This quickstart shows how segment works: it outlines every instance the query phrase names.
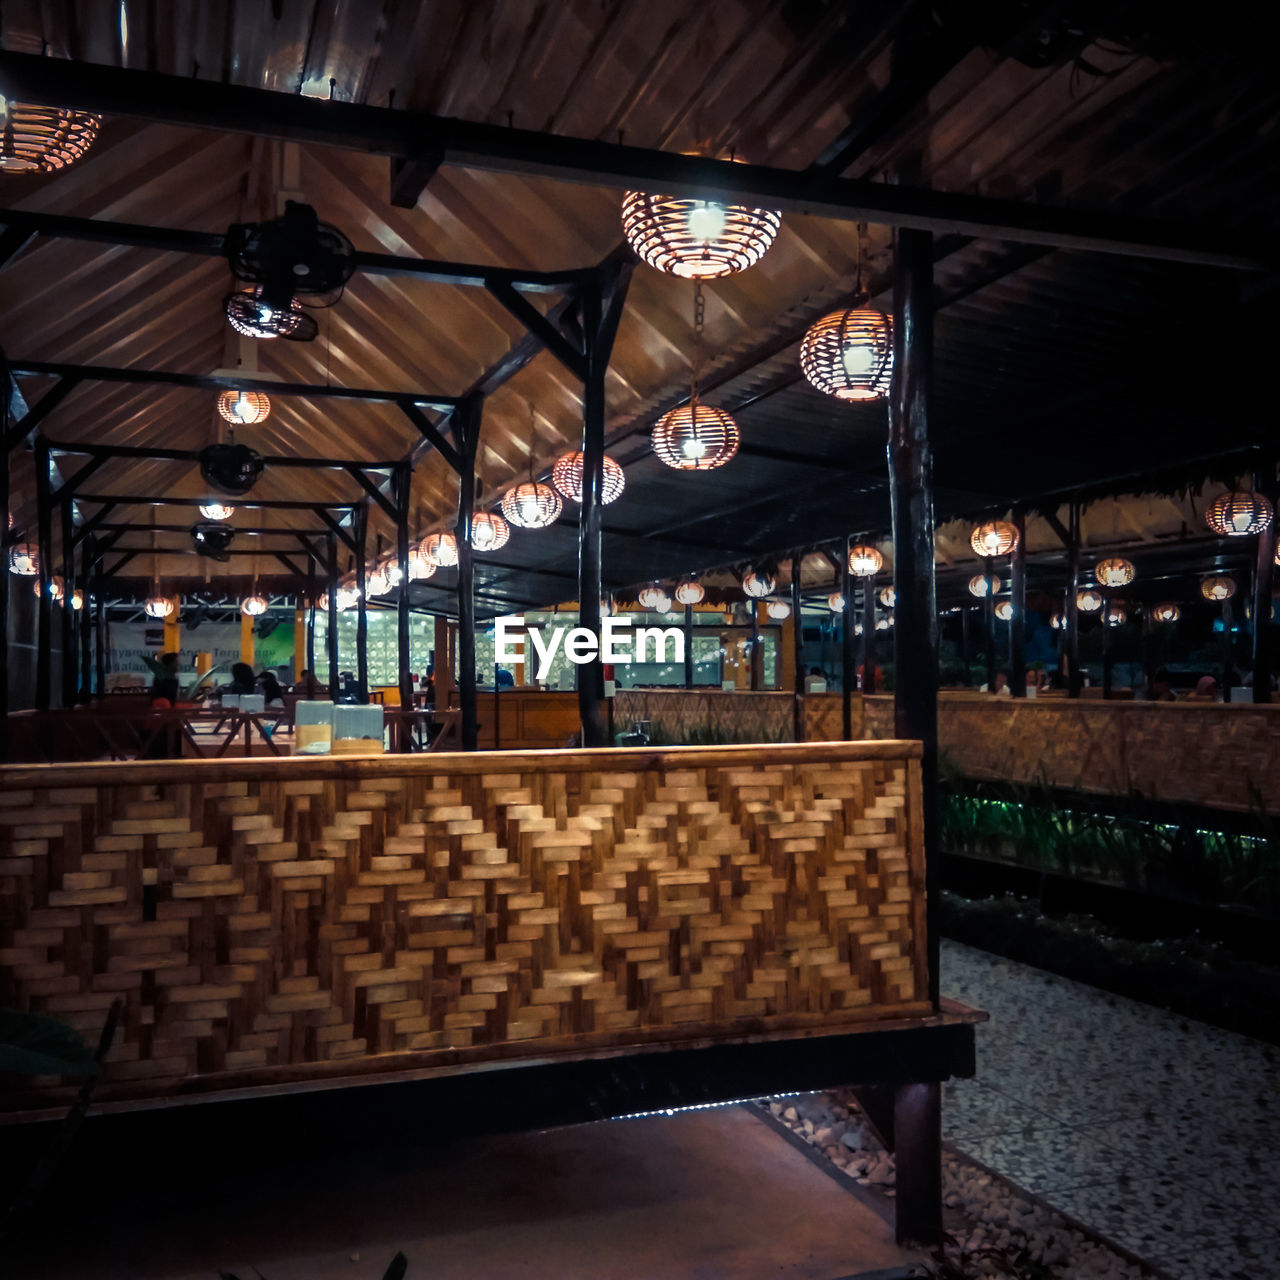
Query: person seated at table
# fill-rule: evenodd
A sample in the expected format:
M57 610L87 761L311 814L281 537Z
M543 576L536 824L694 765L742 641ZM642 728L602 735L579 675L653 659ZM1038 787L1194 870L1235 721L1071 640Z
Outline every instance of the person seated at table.
M1199 679L1194 690L1186 696L1186 701L1215 702L1220 700L1218 680L1213 675L1205 675Z
M996 696L1005 697L1011 697L1012 693L1007 672L1001 671L996 674L993 691Z
M275 674L269 670L265 670L259 675L258 680L261 685L264 698L264 706L269 707L276 705L283 705L284 697L284 690Z
M1147 700L1161 702L1167 702L1176 701L1170 674L1166 668L1161 667L1154 674L1148 688L1147 695Z
M257 690L256 681L252 667L248 664L243 662L238 662L233 664L230 670L231 680L229 684L221 687L218 691L219 698L229 695L237 696L254 694Z

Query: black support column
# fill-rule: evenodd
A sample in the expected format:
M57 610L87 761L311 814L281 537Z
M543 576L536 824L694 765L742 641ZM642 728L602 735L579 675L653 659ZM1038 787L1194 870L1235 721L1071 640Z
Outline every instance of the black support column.
M82 606L78 616L79 638L79 701L86 705L93 696L92 676L91 624L93 596L91 592L92 566L90 540L83 537L81 544L81 569L78 581L82 594Z
M1023 513L1019 512L1013 515L1012 521L1017 531L1017 540L1011 554L1011 597L1012 613L1010 621L1010 685L1012 696L1016 698L1026 698L1026 519Z
M104 698L107 688L107 627L104 580L104 557L96 542L93 540L93 595L95 619L95 666L98 699Z
M840 589L842 593L842 626L841 649L842 677L842 735L845 740L852 740L854 736L853 726L852 701L856 676L856 660L854 644L854 628L856 612L854 597L854 579L849 568L849 558L851 549L854 544L852 537L846 537L843 561L840 574Z
M353 511L353 525L355 568L355 589L357 593L356 669L357 698L362 703L369 702L368 649L368 602L366 597L367 581L367 547L369 506L367 501Z
M327 626L326 645L329 669L329 698L336 702L340 688L339 679L338 608L337 599L339 579L338 556L338 541L336 533L330 532L327 541L328 577Z
M8 670L8 653L9 605L12 575L8 571L8 555L11 538L7 523L0 527L0 572L4 579L0 586L0 763L8 759L8 713L9 709ZM7 444L10 429L11 383L7 364L0 352L0 456L0 507L7 515L10 508L10 464Z
M801 576L803 555L794 555L791 560L791 619L793 642L794 687L793 692L793 741L800 742L805 741L804 701L805 669L803 659L803 635L801 601Z
M1078 601L1080 569L1081 534L1081 517L1080 504L1074 501L1070 504L1068 520L1068 577L1064 616L1066 632L1066 670L1068 694L1069 698L1079 698L1083 684L1079 655L1079 614Z
M399 576L397 600L397 670L401 711L411 710L414 705L414 693L410 638L409 518L411 497L412 471L408 463L400 463L392 473L393 501L396 511L396 553ZM403 721L402 742L407 745L413 737L409 727L412 721Z
M691 690L694 686L693 623L694 612L692 604L685 604L684 609L684 618L683 622L684 634L684 687Z
M1254 583L1253 628L1253 702L1261 704L1271 702L1271 683L1273 672L1272 647L1274 634L1271 622L1277 541L1277 522L1274 518L1270 525L1259 535ZM1275 463L1272 459L1260 487L1274 503L1277 496L1277 487L1275 479Z
M929 997L936 1008L938 1000L938 940L935 909L938 888L937 809L938 738L937 733L938 646L934 554L934 505L929 421L933 351L933 244L929 232L899 229L896 238L894 293L894 368L889 409L889 460L896 596L894 713L896 737L919 740L923 745L921 774L929 984ZM902 1086L896 1099L897 1141L897 1234L899 1239L934 1244L942 1237L940 1084Z
M583 456L582 500L579 521L579 625L600 638L601 633L602 565L602 505L605 407L604 382L609 352L598 350L603 307L601 283L595 281L584 289L582 299L583 330L587 337L586 377L584 381L582 450ZM591 661L577 666L578 698L582 747L603 747L607 740L603 709L603 667L598 655Z
M52 513L49 470L50 466L49 448L42 438L37 438L34 461L37 508L39 570L38 574L39 594L37 609L37 629L36 710L49 711L51 703L52 602L50 593L52 550Z
M987 589L983 604L984 614L985 636L986 683L988 693L994 693L997 669L996 650L995 607L998 582L994 561L991 557L983 557L983 571Z
M71 601L75 585L72 506L69 499L64 495L58 500L61 538L61 569L63 581L63 596L59 612L61 659L61 705L66 709L76 703L78 671L78 647L75 642L74 625L74 612Z
M455 530L458 554L457 577L458 641L457 667L462 747L468 751L476 751L478 743L478 717L476 680L474 551L471 545L475 503L475 464L483 417L483 397L476 393L457 408L452 419L460 457L458 518ZM437 670L436 681L439 690L441 677Z

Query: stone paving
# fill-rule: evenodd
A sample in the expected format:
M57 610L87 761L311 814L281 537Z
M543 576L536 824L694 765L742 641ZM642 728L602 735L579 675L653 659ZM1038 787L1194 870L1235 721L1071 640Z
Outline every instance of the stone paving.
M944 1093L944 1137L959 1149L1179 1280L1280 1280L1280 1049L958 944L943 942L942 993L990 1012L991 1022L979 1027L977 1079L949 1082Z

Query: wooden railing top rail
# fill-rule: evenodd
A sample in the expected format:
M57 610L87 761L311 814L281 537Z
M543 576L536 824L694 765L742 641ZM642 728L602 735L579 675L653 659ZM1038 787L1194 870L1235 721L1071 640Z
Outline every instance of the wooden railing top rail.
M273 779L374 778L407 775L471 775L510 772L632 772L667 767L712 768L759 763L759 744L737 746L608 748L595 750L490 751L475 753L441 753L355 757L340 756L132 761L0 766L0 789L121 784L260 780ZM840 743L769 744L770 757L786 763L920 759L922 750L920 742L889 739Z

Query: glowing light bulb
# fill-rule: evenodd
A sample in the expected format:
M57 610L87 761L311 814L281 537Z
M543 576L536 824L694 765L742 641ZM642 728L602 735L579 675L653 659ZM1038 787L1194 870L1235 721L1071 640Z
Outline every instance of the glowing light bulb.
M727 219L726 210L723 205L706 202L699 202L687 214L687 228L690 236L702 243L710 243L716 241L725 231Z
M699 458L705 455L706 451L706 443L694 435L683 441L682 450L684 456L692 458Z
M853 378L863 377L870 374L875 364L875 354L871 348L865 345L859 344L847 346L842 353L842 361L845 371Z

